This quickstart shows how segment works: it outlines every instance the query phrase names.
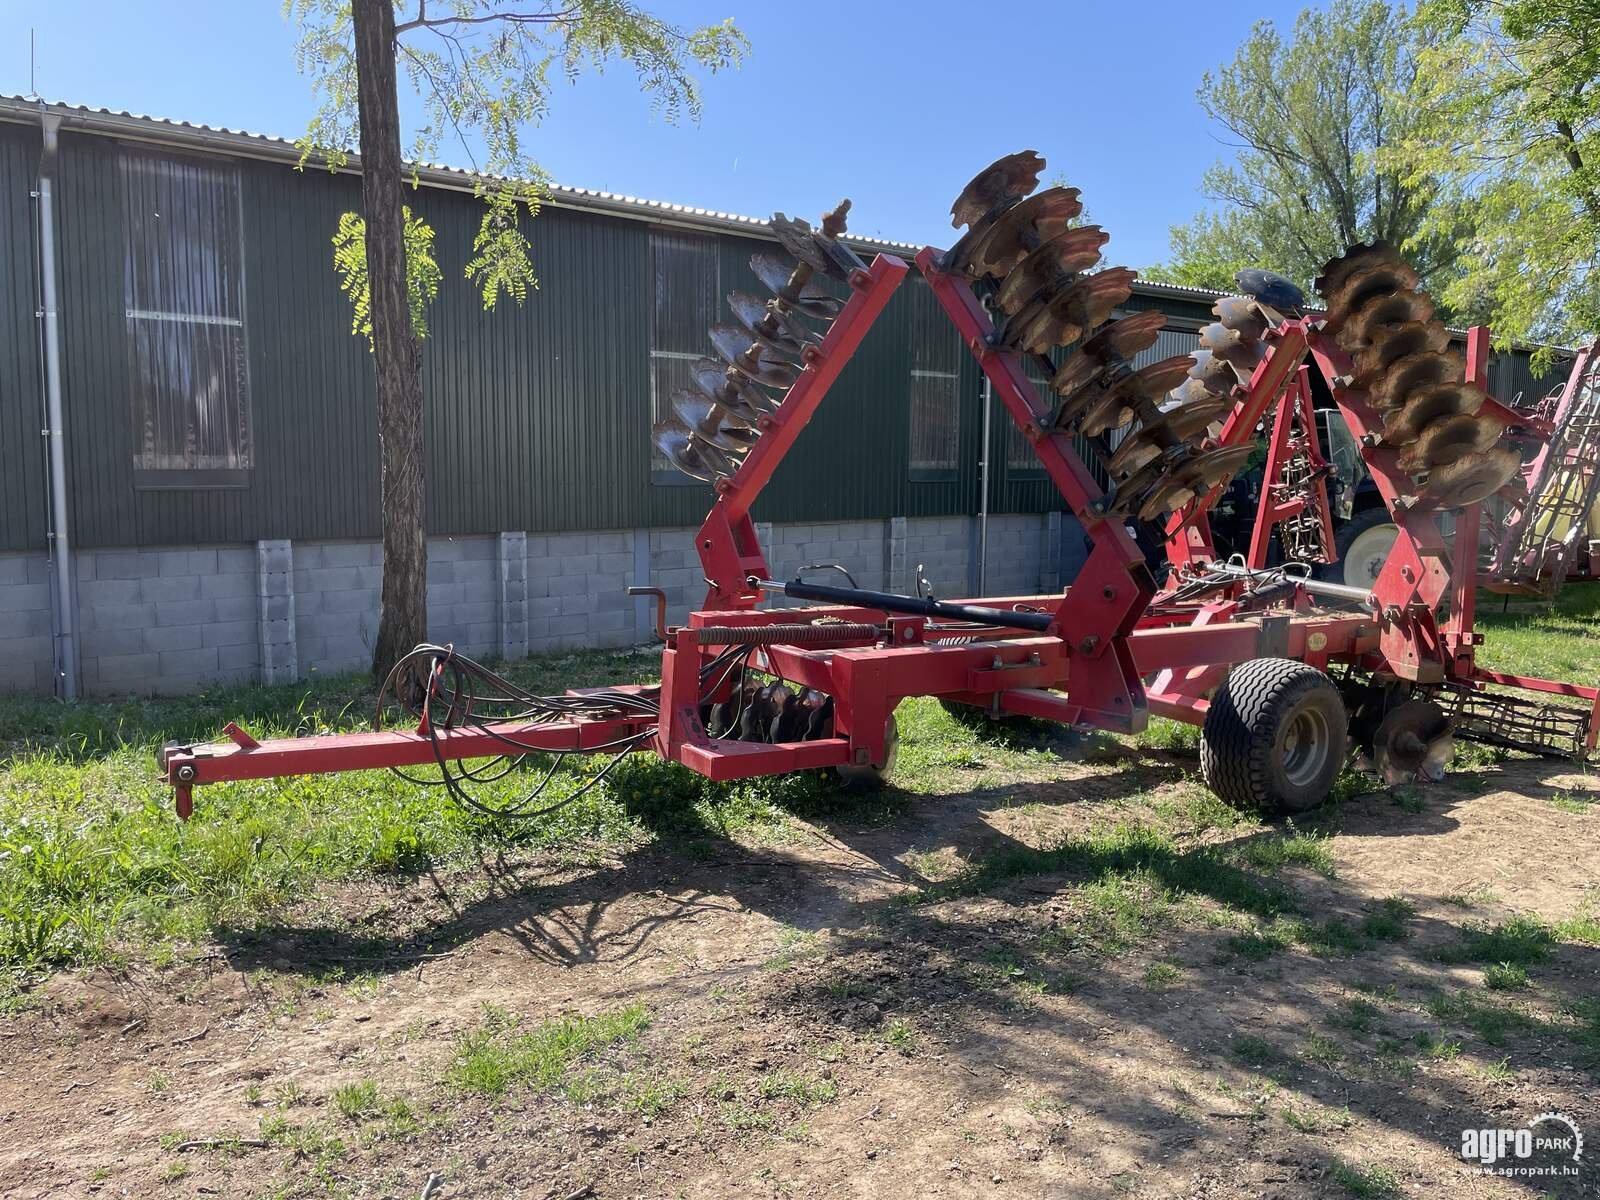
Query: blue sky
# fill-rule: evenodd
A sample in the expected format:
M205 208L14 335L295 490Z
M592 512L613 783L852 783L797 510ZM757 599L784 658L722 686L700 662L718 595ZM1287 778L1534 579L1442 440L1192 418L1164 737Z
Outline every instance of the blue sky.
M539 161L558 182L763 217L778 209L811 218L846 194L853 198L852 231L911 241L949 244L949 202L974 171L1002 153L1034 147L1050 161L1047 173L1081 188L1093 217L1112 234L1109 259L1138 266L1166 257L1169 227L1201 207L1201 172L1227 149L1194 98L1201 74L1228 61L1259 17L1290 23L1299 7L1237 2L1201 6L1169 0L1106 4L1070 3L875 2L739 3L734 0L646 0L653 12L687 25L735 17L753 44L743 69L706 81L704 119L674 127L653 116L625 66L555 89L552 115L529 141ZM303 131L311 109L310 90L293 66L293 33L275 0L142 0L138 3L0 0L0 92L29 92L29 28L37 39L37 90L43 97L293 137ZM439 157L467 166L464 150L447 146Z

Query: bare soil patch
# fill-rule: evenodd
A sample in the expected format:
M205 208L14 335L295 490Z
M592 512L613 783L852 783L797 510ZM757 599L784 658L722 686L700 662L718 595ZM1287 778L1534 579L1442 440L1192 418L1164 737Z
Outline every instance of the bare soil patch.
M1552 925L1593 910L1600 857L1600 814L1551 803L1589 784L1558 763L1513 762L1399 799L1383 793L1348 800L1324 816L1332 875L1293 862L1258 878L1296 901L1281 917L1161 866L1098 876L1078 858L1035 853L1120 822L1151 821L1194 800L1190 763L1130 749L952 795L920 798L890 820L792 822L781 837L499 863L394 884L358 883L309 896L270 926L225 933L180 965L62 973L34 1008L0 1022L0 1172L8 1197L418 1195L437 1173L437 1197L995 1196L1018 1197L1582 1196L1600 1190L1592 1149L1582 1177L1528 1182L1476 1175L1457 1151L1464 1126L1518 1126L1547 1109L1567 1113L1600 1143L1600 1069L1572 1005L1600 995L1600 946L1558 937L1529 951L1526 987L1486 988L1485 963L1454 953L1470 930L1532 917ZM641 1033L574 1058L548 1088L516 1084L497 1097L462 1088L451 1074L465 1038L488 1028L527 1032L563 1015L613 1013L635 1004L649 1015ZM1192 822L1177 834L1177 865L1194 850L1284 838L1284 827L1209 828ZM975 877L973 863L1012 866Z

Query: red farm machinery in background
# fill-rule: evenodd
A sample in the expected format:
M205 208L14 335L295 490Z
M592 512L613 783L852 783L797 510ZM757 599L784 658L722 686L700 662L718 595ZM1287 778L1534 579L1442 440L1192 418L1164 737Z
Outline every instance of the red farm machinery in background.
M925 695L994 721L1037 718L1084 730L1139 732L1152 714L1201 726L1204 777L1225 801L1259 809L1295 812L1323 801L1354 743L1390 781L1439 774L1458 736L1578 758L1594 747L1600 688L1489 672L1476 663L1481 503L1499 495L1515 512L1501 557L1513 567L1547 551L1552 524L1528 513L1529 471L1506 431L1546 445L1531 475L1571 474L1562 495L1594 486L1593 437L1575 450L1548 423L1486 396L1487 331L1473 329L1462 361L1410 268L1387 246L1357 246L1327 265L1314 314L1294 284L1264 271L1241 272L1242 295L1221 299L1195 353L1135 366L1165 322L1160 313L1121 314L1134 273L1099 267L1105 232L1083 223L1076 188L1035 189L1043 161L1029 151L998 160L970 183L951 209L962 236L949 250L923 249L914 264L1093 545L1076 579L1062 594L946 600L772 576L751 517L752 505L912 266L888 253L863 263L843 240L847 202L817 227L778 215L772 226L790 260L758 253L750 267L771 295L730 294L733 321L710 329L718 357L700 360L653 440L678 467L712 483L716 497L695 541L709 591L683 627L666 627L666 595L650 587L663 646L660 682L536 696L447 647L421 646L396 667L385 690L413 711L416 727L259 742L235 725L218 744L167 746L160 763L187 818L195 786L221 781L378 768L431 770L459 801L500 816L539 815L542 784L512 807L483 805L469 789L530 755L613 754L612 762L647 751L716 780L824 769L848 786L877 782L895 759L897 703ZM1311 410L1312 372L1326 383L1399 532L1371 589L1315 579L1305 563L1334 555L1324 460ZM1262 440L1267 466L1249 552L1224 559L1215 549L1207 514ZM1028 368L1049 372L1050 400L1042 403ZM1269 565L1272 532L1291 560ZM763 607L776 594L803 607ZM1100 472L1076 448L1089 445Z

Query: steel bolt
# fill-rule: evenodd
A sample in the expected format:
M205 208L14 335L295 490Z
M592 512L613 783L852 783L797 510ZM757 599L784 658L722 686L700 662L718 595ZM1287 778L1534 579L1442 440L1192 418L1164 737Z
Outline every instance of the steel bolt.
M197 772L195 768L192 764L183 764L176 769L175 774L177 781L183 783L191 783L197 778Z

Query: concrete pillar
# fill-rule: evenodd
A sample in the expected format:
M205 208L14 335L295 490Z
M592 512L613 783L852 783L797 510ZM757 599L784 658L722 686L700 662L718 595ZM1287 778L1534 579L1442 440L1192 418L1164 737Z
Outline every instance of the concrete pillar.
M259 603L258 631L262 682L269 684L289 682L298 678L297 647L292 543L287 539L257 541L257 592Z
M497 570L498 596L497 609L498 631L498 652L504 660L515 661L527 658L529 647L527 567L527 539L524 531L508 531L497 534Z
M1040 561L1040 578L1039 585L1042 595L1060 591L1062 587L1060 572L1062 537L1061 512L1053 511L1044 515Z

